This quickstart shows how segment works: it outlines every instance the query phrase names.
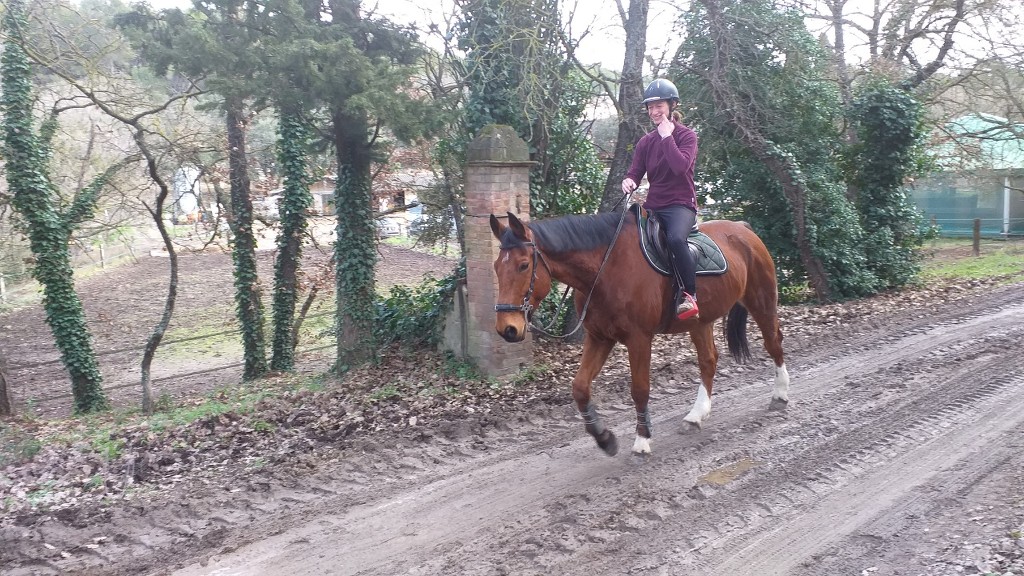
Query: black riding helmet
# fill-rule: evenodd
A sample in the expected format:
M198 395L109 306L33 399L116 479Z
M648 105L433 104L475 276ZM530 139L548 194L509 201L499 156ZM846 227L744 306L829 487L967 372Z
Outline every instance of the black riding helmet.
M646 106L649 103L664 100L668 100L671 104L679 102L679 94L675 85L670 81L666 79L656 79L648 85L644 92L644 99L642 103Z

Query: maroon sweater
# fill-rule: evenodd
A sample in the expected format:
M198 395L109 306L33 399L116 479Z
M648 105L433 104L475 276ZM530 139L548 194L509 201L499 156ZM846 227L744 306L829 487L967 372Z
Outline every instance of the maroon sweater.
M650 186L644 206L654 210L671 205L684 205L697 210L694 182L694 169L697 152L697 135L693 130L678 122L674 122L675 129L671 136L663 139L659 134L656 128L641 138L635 148L631 165L626 176L639 184L645 172Z

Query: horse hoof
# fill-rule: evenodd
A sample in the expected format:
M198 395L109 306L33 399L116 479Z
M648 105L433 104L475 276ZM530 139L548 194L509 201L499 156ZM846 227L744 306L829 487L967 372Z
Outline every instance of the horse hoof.
M609 456L615 456L618 451L618 444L615 435L609 430L605 430L604 434L597 438L597 445Z
M632 452L637 455L647 455L652 452L651 447L650 439L641 436L637 436L633 447Z
M773 398L770 403L768 409L770 411L778 411L785 410L788 406L788 400L777 398Z
M683 424L682 433L685 434L693 434L701 432L702 426L699 422L695 422L684 420Z

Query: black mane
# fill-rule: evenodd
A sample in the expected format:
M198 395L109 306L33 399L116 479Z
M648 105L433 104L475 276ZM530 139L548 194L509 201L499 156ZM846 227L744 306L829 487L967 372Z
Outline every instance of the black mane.
M612 241L621 216L618 212L607 212L594 215L572 215L531 222L529 226L533 233L537 244L541 249L551 253L558 253L572 251L586 251L601 247L606 247Z

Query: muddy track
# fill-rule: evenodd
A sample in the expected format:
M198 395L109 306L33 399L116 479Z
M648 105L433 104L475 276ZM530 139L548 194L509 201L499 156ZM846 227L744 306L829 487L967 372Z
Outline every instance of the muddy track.
M943 534L972 528L961 516L973 502L1004 501L1024 467L1024 325L1024 285L1017 284L951 306L901 310L890 318L847 322L821 337L787 341L787 361L793 381L788 411L767 412L772 372L762 350L756 350L754 368L739 368L723 358L724 375L717 381L711 417L699 435L678 433L693 398L693 385L656 386L653 396L654 454L643 459L624 452L606 458L583 433L581 422L568 406L528 417L480 437L452 442L436 438L422 444L373 447L370 459L349 461L288 492L292 505L282 504L280 488L225 501L223 509L206 512L223 519L223 545L198 550L199 561L180 563L180 574L568 574L862 574L942 574ZM595 383L602 411L624 447L631 445L633 413L609 388L622 390L623 368L614 365ZM673 365L656 372L696 383L692 360L681 353ZM1004 524L1024 524L1024 510L1016 506L1001 519Z

